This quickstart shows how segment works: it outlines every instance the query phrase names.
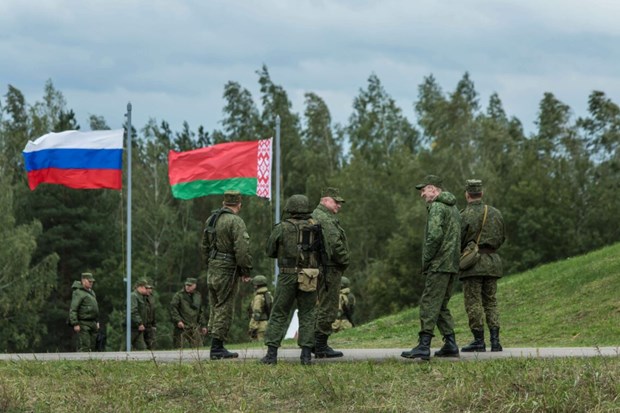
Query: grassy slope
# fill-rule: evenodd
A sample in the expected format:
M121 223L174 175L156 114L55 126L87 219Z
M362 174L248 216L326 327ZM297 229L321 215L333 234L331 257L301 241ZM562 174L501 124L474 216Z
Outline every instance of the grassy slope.
M541 266L532 270L500 279L498 286L498 300L502 325L501 334L503 347L607 346L620 344L620 243L588 254ZM418 307L397 314L381 318L331 337L330 342L334 347L361 347L365 348L382 347L410 347L416 339L419 328ZM463 303L463 295L458 293L450 300L450 308L455 320L457 343L461 346L469 342L471 338ZM437 346L441 343L436 338L432 345Z

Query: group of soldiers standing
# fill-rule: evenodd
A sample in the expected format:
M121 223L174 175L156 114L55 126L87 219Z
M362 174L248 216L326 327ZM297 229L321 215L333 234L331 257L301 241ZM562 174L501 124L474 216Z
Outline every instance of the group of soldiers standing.
M300 360L303 365L312 364L312 353L317 358L343 357L343 353L330 347L327 341L333 332L352 327L352 312L356 301L350 292L349 278L342 276L349 265L349 248L346 235L336 216L345 202L337 188L330 187L323 190L319 204L312 210L306 196L301 194L292 195L286 202L282 221L275 225L267 242L266 255L277 260L279 270L274 296L268 291L267 278L260 274L251 279L252 259L250 252L250 240L245 223L239 215L242 206L240 191L226 191L221 208L213 212L206 221L202 241L202 252L207 271L207 286L209 306L208 326L204 315L202 298L196 290L196 278L187 278L183 289L175 294L170 305L170 313L174 328L175 347L202 345L203 336L210 332L212 337L210 356L212 360L238 358L238 353L229 351L225 345L232 322L234 303L241 282L254 282L255 294L251 304L249 332L253 339L263 339L268 351L260 361L264 364L276 364L278 351L289 325L292 313L297 307L299 322L297 344L301 349ZM502 263L497 251L505 241L504 221L499 210L482 202L482 181L474 179L466 181L465 192L467 207L459 213L456 207L456 197L443 189L442 180L433 174L415 187L426 202L428 216L425 228L422 256L422 270L426 277L420 304L420 328L418 346L401 354L406 358L430 360L430 345L436 326L443 337L444 345L435 353L435 357L454 357L460 355L454 333L454 324L448 305L457 276L463 283L465 306L474 340L460 351L487 351L484 336L485 317L490 335L491 351L502 351L499 336L500 325L496 299L497 281L502 275ZM91 273L83 273L81 282L75 283L69 321L78 335L79 350L94 350L98 313L97 302L92 287L94 279ZM132 296L132 347L139 350L154 348L156 326L151 298L152 286L145 280L139 280ZM466 267L462 256L463 251L474 251Z

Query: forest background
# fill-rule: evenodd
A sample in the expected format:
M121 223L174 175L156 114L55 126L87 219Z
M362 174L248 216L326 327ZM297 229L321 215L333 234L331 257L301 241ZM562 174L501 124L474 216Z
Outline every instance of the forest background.
M460 208L464 207L464 180L471 178L483 179L486 201L503 211L509 239L501 250L506 275L578 254L620 241L616 212L620 199L620 108L601 91L590 92L587 113L580 117L550 92L543 91L533 132L526 133L520 120L506 113L497 93L481 103L470 75L465 73L452 91L445 92L431 74L421 81L408 118L373 73L354 99L347 124L333 124L326 101L313 92L306 93L303 114L295 113L286 91L271 79L266 65L256 72L260 89L258 100L241 84L231 80L224 86L221 128L209 131L202 126L192 131L186 122L181 131L172 131L166 121L153 119L138 129L132 128L133 179L132 278L148 277L156 288L159 349L171 348L171 326L167 305L186 277L197 276L204 296L207 276L198 250L205 218L222 203L219 195L185 201L172 198L167 173L168 150L184 151L224 142L274 137L276 115L281 117L282 178L282 204L291 194L304 193L317 205L322 187L339 186L346 202L338 217L348 236L352 259L347 273L358 301L355 320L361 323L417 305L423 288L420 253L426 215L425 204L413 186L429 172L442 176L447 190L455 194ZM0 352L52 352L73 350L71 327L66 325L73 281L84 271L93 271L102 321L108 333L108 350L119 350L124 339L126 248L126 190L77 190L45 184L30 192L21 153L27 142L51 131L110 129L103 117L89 114L88 125L80 125L73 109L49 79L40 101L28 103L18 88L10 84L0 102L0 231L3 241L0 258ZM241 215L248 226L254 260L253 275L264 274L273 280L274 264L263 252L274 221L274 201L244 196ZM247 319L245 308L253 292L250 284L241 287L230 341L247 341Z

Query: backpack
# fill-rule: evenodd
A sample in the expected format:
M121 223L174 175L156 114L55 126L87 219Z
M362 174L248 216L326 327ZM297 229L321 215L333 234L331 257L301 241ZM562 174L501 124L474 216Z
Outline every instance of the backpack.
M278 257L285 267L306 268L319 268L320 259L321 229L315 220L311 219L305 219L287 218L283 223L282 249Z

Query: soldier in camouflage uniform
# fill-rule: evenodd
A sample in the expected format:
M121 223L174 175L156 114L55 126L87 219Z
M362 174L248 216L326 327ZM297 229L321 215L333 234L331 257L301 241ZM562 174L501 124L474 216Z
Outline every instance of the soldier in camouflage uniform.
M157 328L155 314L155 299L153 295L153 286L148 282L146 286L147 292L145 299L147 314L144 335L144 339L147 349L152 351L156 349L156 334Z
M464 303L474 341L460 350L466 352L481 352L486 351L486 345L484 339L484 320L485 316L490 333L491 351L502 351L499 336L500 327L496 296L497 286L497 281L503 274L501 259L497 251L505 241L505 229L503 217L499 210L489 205L485 205L482 200L483 193L481 180L472 179L466 181L466 188L465 195L468 205L461 213L461 248L463 249L471 242L476 242L479 235L479 259L471 268L461 271L460 279L463 283ZM486 219L483 217L487 208ZM481 230L483 219L484 225Z
M312 213L312 218L320 223L326 240L328 261L326 267L326 274L322 274L323 279L319 284L317 292L318 302L316 313L315 338L315 356L319 358L343 357L343 352L333 350L328 344L328 339L332 332L332 325L336 319L338 311L339 297L341 278L349 263L349 249L346 235L336 216L345 200L341 197L338 188L329 187L322 191L320 203Z
M215 211L206 221L202 242L203 257L207 268L207 277L208 295L210 306L209 329L212 335L212 343L209 357L213 360L225 358L238 358L238 353L230 352L224 347L233 319L234 300L239 290L239 281L250 282L250 271L252 267L252 259L250 253L249 236L247 232L245 223L242 218L238 216L241 208L241 196L239 191L229 191L225 192L222 208Z
M434 353L436 357L459 357L459 350L455 340L454 329L454 323L448 305L459 268L460 246L460 216L456 204L456 199L454 195L442 189L442 181L438 176L429 175L416 187L421 193L427 204L428 215L425 230L422 257L422 270L426 277L425 287L421 297L419 309L421 326L418 345L411 350L402 353L402 357L426 360L430 360L430 345L436 325L443 336L444 344L440 350Z
M248 334L253 341L262 341L264 338L273 304L273 298L267 287L267 278L262 275L257 275L251 280L255 290L254 296L250 304L249 309L250 319L248 329Z
M339 305L337 319L332 325L334 333L352 328L354 326L353 321L353 314L356 303L356 299L350 290L350 280L346 277L341 277L341 286L339 298Z
M86 272L81 274L81 281L75 281L72 286L73 291L71 304L69 314L69 322L77 336L77 351L95 351L96 347L96 339L99 328L98 318L99 314L98 305L95 292L92 289L95 280L92 273Z
M147 309L151 302L147 302L147 297L149 293L148 288L149 284L146 279L140 279L136 284L135 288L130 297L131 305L131 344L132 350L146 350L147 348L144 335L147 324L148 314L154 310L152 309Z
M208 332L205 316L205 310L201 294L197 289L197 279L190 277L185 280L183 289L175 293L170 303L169 309L170 317L174 326L173 335L173 343L175 348L182 348L188 345L191 347L203 347L203 338Z
M266 250L267 255L272 258L277 258L280 271L277 281L272 311L265 335L265 344L269 347L266 356L261 359L261 363L268 364L277 364L277 352L290 322L290 315L293 307L297 302L299 323L298 345L302 349L300 359L303 365L311 364L311 349L314 344L314 337L315 309L317 298L316 288L319 275L319 256L318 245L314 242L323 236L311 215L311 209L306 195L297 194L292 196L287 200L284 210L289 216L274 227L267 243ZM308 233L307 238L299 234ZM306 238L308 242L301 242Z

